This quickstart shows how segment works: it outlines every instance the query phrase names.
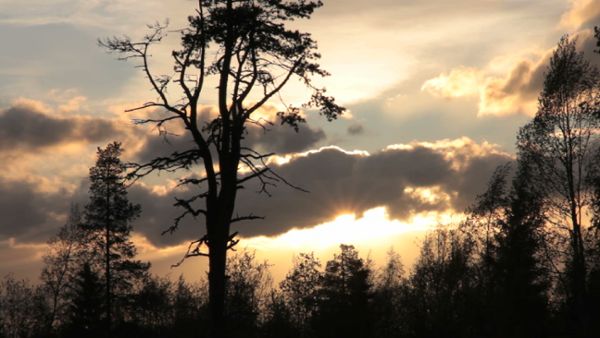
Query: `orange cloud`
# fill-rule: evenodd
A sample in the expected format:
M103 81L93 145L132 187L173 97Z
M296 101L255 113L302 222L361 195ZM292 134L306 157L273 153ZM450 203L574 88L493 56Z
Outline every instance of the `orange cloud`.
M484 116L488 115L499 116L518 114L534 115L537 105L537 95L543 84L544 71L549 58L550 52L538 53L533 57L523 57L516 61L510 62L501 70L506 76L498 75L498 64L506 63L502 58L492 60L488 66L482 69L468 68L461 66L426 81L420 89L434 96L448 99L461 98L478 98L478 116Z

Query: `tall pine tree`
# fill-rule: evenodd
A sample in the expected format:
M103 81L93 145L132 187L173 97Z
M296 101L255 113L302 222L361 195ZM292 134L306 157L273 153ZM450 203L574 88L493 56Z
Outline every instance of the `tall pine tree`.
M130 288L133 280L141 277L149 269L149 264L133 260L136 250L130 239L131 222L139 216L141 209L139 205L135 205L129 202L125 184L125 177L126 165L119 159L122 152L121 143L113 142L104 149L98 148L96 164L90 170L90 202L86 205L85 216L85 225L93 235L95 244L101 248L103 253L103 261L99 265L104 267L105 299L105 315L107 332L109 336L112 324L115 295L121 294Z

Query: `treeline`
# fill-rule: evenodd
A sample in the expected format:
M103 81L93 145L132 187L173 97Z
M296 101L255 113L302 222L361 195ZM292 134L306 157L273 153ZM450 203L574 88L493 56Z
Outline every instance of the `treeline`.
M567 300L558 285L554 285L550 270L532 255L523 255L535 240L525 231L508 228L490 239L486 246L482 246L482 237L473 235L468 230L472 220L454 229L438 230L427 236L422 245L420 255L410 273L406 272L398 254L390 250L385 265L376 269L370 260L362 258L352 245L342 245L332 259L323 264L311 253L300 254L294 259L292 268L278 285L274 287L267 262L258 262L252 252L242 252L231 257L227 267L226 315L229 337L525 337L574 337ZM6 276L0 284L0 312L2 337L102 337L106 335L105 306L101 274L86 264L74 269L73 275L57 299L52 284L47 281L36 286ZM147 274L114 300L112 337L208 337L208 298L206 280L192 285L181 278L176 281ZM590 278L590 318L598 318L599 283ZM600 331L597 321L591 321L587 337L596 337Z

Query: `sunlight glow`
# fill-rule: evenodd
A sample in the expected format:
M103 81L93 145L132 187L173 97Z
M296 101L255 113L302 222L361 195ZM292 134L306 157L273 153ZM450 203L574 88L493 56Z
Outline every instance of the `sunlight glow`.
M419 213L406 220L391 219L389 214L385 207L378 207L366 211L359 217L355 214L342 214L331 221L320 224L312 228L302 229L294 229L274 238L258 237L246 239L245 244L249 247L259 249L281 249L281 248L302 250L311 249L323 249L337 245L341 243L362 244L375 243L379 240L387 239L391 237L410 232L424 232L432 230L440 224L447 224L456 220L457 214L448 212L441 213L433 212Z

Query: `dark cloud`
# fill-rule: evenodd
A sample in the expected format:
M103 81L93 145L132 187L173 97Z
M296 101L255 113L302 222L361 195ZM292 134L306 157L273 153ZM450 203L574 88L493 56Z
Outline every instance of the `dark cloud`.
M261 151L269 153L285 154L299 152L312 148L319 142L325 140L325 132L321 129L314 129L306 124L300 124L298 132L286 125L278 125L270 127L266 131L258 127L250 127L244 141L245 145L251 148L255 148Z
M435 149L424 146L416 146L409 149L391 149L373 154L369 156L349 154L336 149L328 149L299 158L278 168L278 173L290 181L310 191L310 193L303 193L283 186L276 190L271 198L253 195L254 188L246 189L240 193L238 208L239 214L252 213L265 216L266 220L237 225L239 232L247 236L260 235L276 235L291 229L314 225L331 219L341 212L345 211L361 213L371 208L382 206L386 206L392 217L402 219L420 211L441 211L450 208L462 211L484 187L493 171L498 165L511 160L508 156L493 152L476 155L470 154L474 146L465 147L461 149ZM451 198L446 202L429 202L405 191L408 187L413 188L438 187ZM453 160L447 156L451 151L460 153Z
M134 226L134 230L143 234L154 244L178 244L184 241L192 239L197 239L203 235L205 231L202 216L195 219L190 217L181 222L180 226L175 233L162 235L163 231L173 224L175 218L182 214L182 209L174 207L175 196L180 197L187 195L185 192L173 192L166 195L159 195L154 193L144 186L139 185L135 185L129 189L129 197L132 202L142 205L142 213L140 219L135 222Z
M358 135L363 133L364 131L364 127L362 124L356 123L351 125L347 128L347 133L351 135Z
M541 61L536 64L528 61L522 61L514 68L513 68L501 89L502 92L511 95L519 95L528 100L535 99L538 95L543 85L545 73L545 70L549 62L549 55L546 55Z
M277 172L291 182L311 192L307 193L282 185L272 190L272 198L256 193L258 186L250 185L240 191L236 211L239 215L252 214L266 216L264 220L237 224L233 227L244 236L275 235L283 233L293 228L304 228L330 220L341 212L355 212L359 214L371 208L385 205L393 218L404 219L416 213L426 211L463 210L484 187L497 165L510 161L509 157L464 138L459 144L446 141L434 144L417 144L392 148L369 155L364 153L348 153L336 148L327 148L296 157L288 163L276 167ZM21 241L44 241L52 235L62 223L71 203L86 204L88 186L85 179L74 194L64 192L44 193L33 183L0 180L0 212L4 215L0 223L0 238L14 237ZM160 235L182 211L173 206L175 196L182 197L189 193L179 190L171 191L167 194L157 194L145 185L137 184L129 189L130 201L142 204L142 217L135 222L134 230L144 234L156 245L169 245L196 238L204 232L203 218L187 219L173 235ZM431 200L425 199L412 192L419 188L432 188L447 197Z
M271 191L272 197L256 193L259 186L249 185L239 193L236 211L239 215L251 214L265 216L264 220L236 224L234 228L244 236L275 235L283 233L293 228L304 228L330 220L342 212L355 212L359 214L374 207L385 206L393 218L405 219L416 213L425 211L464 210L484 188L491 174L497 166L511 160L509 156L476 144L467 139L462 144L442 143L436 147L421 144L382 151L369 155L357 153L348 153L336 148L327 148L298 157L286 164L276 167L277 172L291 182L311 192L306 193L281 185ZM201 217L196 221L190 219L183 223L175 235L159 235L181 211L173 207L174 195L183 196L187 193L181 191L159 196L140 186L130 189L131 200L143 205L143 215L134 229L143 233L153 242L160 245L179 243L202 235L204 230ZM416 188L431 188L444 194L445 198L427 200L410 191Z
M70 201L70 195L67 191L51 192L42 192L34 182L14 181L0 179L0 222L0 240L13 237L29 241L39 241L43 242L49 238L54 232L62 221L60 216L64 214L68 208Z
M84 142L95 143L119 137L121 133L113 121L97 118L75 117L67 118L53 116L40 111L33 106L19 105L0 112L0 151L27 150L34 150L57 145L67 142Z

